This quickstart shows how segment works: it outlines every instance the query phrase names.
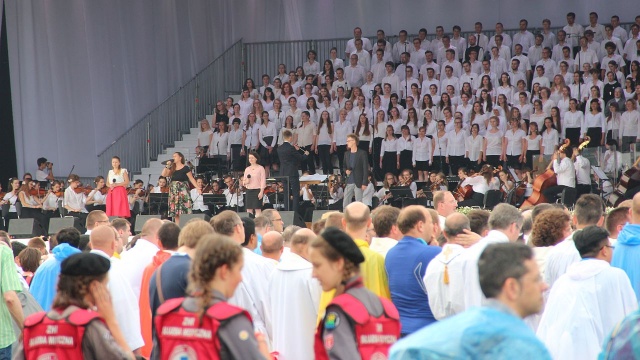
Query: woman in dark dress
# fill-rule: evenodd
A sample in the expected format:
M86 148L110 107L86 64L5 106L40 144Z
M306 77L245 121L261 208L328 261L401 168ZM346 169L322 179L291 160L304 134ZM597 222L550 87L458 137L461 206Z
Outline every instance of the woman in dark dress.
M172 159L164 168L161 175L172 179L169 188L169 207L168 216L173 218L176 224L179 224L179 217L183 214L190 214L192 211L192 200L189 191L189 182L196 188L197 184L193 176L189 167L185 165L185 159L183 154L179 152L175 152Z

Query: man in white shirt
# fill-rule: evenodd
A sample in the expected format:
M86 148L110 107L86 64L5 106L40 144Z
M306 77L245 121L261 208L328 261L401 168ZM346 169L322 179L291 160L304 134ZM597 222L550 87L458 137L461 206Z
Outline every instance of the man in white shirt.
M515 51L515 45L518 44L522 45L524 49L528 49L534 45L534 35L527 30L528 25L528 21L525 19L521 19L519 23L519 32L513 36L513 46Z
M604 39L600 43L600 45L598 54L601 60L606 54L607 56L606 45L610 42L616 46L614 50L616 55L621 55L624 49L623 42L618 38L613 35L613 27L608 24L605 27L605 35Z
M359 26L353 29L354 38L349 40L347 43L345 51L346 56L349 57L352 52L356 50L355 44L355 40L360 38L363 42L363 49L367 51L371 51L372 47L371 43L369 39L365 37L364 39L362 36L362 30Z
M423 64L420 68L420 76L419 78L420 82L423 82L426 75L427 69L432 68L434 71L434 77L439 80L440 70L440 66L434 60L433 52L430 49L425 52L425 60Z
M134 292L128 281L121 262L112 260L116 246L116 239L117 233L114 228L108 225L100 225L94 229L90 236L91 253L104 257L110 260L111 264L108 274L109 279L107 284L114 308L116 319L122 332L122 334L128 345L135 353L145 344L141 334L140 315L139 316L138 300Z
M421 48L421 43L419 38L414 38L413 41L413 47L411 50L410 55L413 62L420 69L425 62L425 55L424 57L425 52L426 51Z
M595 359L598 355L605 338L624 317L638 308L637 299L628 277L624 271L610 265L613 249L606 230L597 226L589 226L573 234L574 243L582 260L571 265L565 274L560 277L551 289L537 332L538 337L543 341L555 359Z
M574 165L569 155L572 154L571 148L567 148L563 151L557 150L552 157L553 169L557 177L557 185L549 187L543 191L543 194L550 203L555 203L559 196L558 196L566 187L575 188L575 177L576 177Z
M594 37L596 41L600 42L604 38L605 32L604 26L600 24L598 24L598 14L595 12L590 12L589 17L589 25L585 28L585 32L586 30L590 30L594 33Z
M575 23L575 13L569 12L566 16L567 24L562 28L566 33L568 38L568 42L573 46L577 46L579 37L583 36L584 30L582 25Z
M451 49L447 49L446 51L445 49L445 57L444 61L440 63L441 65L441 72L444 72L445 67L447 66L451 66L453 70L453 76L458 77L461 75L462 71L461 64L456 58L456 54L455 50Z
M462 61L463 57L464 49L468 48L467 47L467 42L465 38L461 36L460 35L461 31L461 27L457 25L455 25L452 30L453 32L453 36L451 39L451 44L457 49L459 49L458 54L457 60Z
M449 59L447 56L448 51L446 50L452 50L454 51L454 55L452 60L457 59L458 59L458 49L454 46L451 43L450 39L448 35L444 35L442 38L442 47L439 48L437 54L436 60L438 64L442 64Z
M395 67L394 63L389 61L385 64L386 74L382 79L382 83L383 85L387 83L390 84L392 93L398 93L400 86L400 79L398 75L394 72Z
M311 277L312 265L308 259L308 250L310 242L317 236L309 229L304 228L295 232L291 238L291 250L276 267L269 279L268 292L270 303L270 308L273 318L278 320L273 322L273 348L277 350L282 358L289 359L313 360L313 343L321 292L321 288L317 280Z
M418 40L419 38L421 44L420 46L423 51L430 50L431 48L431 43L427 38L427 29L425 28L421 28L418 33Z
M143 225L140 237L137 241L134 247L121 254L121 260L123 272L127 278L137 298L139 299L143 272L146 266L150 264L153 258L159 250L157 233L162 224L162 220L155 218L151 218Z
M36 172L36 181L41 182L41 188L43 188L44 183L48 183L55 180L52 168L53 168L53 163L49 162L46 158L42 157L37 159L37 164L38 168Z
M636 45L637 41L640 40L640 25L636 24L631 25L630 37L625 44L622 55L625 60L629 62L633 61L638 59L638 55L640 55L637 51L638 49Z
M438 191L433 194L433 198L434 208L438 213L439 216L440 228L444 228L445 224L445 220L447 216L456 211L458 204L452 193L448 191Z
M591 172L590 161L585 157L581 153L577 146L573 148L572 161L573 159L576 175L576 189L577 193L576 198L579 198L582 194L586 194L591 193Z
M563 275L572 264L580 261L580 255L574 243L573 238L574 233L561 242L557 244L548 252L547 257L546 268L544 274L544 281L552 288L557 280ZM602 226L604 222L603 202L599 196L594 194L585 194L576 201L572 217L572 221L577 231L585 228L591 225Z
M356 50L351 53L351 55L355 55L354 54L358 56L358 64L362 66L365 70L369 70L371 66L371 57L370 53L363 49L363 43L362 39L357 39L356 38L355 43Z
M439 88L442 92L446 91L446 87L451 84L456 90L460 88L459 80L453 73L453 69L450 65L446 65L444 69L445 76L441 79Z
M491 71L491 64L489 60L483 60L482 63L482 69L481 73L478 74L477 80L474 88L477 89L481 87L481 83L482 79L485 75L490 77L492 83L495 89L496 86L497 88L496 81L497 83L497 78L496 74Z
M381 83L383 77L385 76L386 72L385 66L386 62L384 58L384 49L377 49L375 55L376 55L372 60L371 66L370 70L373 76L372 79L376 84ZM371 97L365 93L366 98Z
M535 36L534 45L529 48L527 55L532 65L535 65L542 57L542 51L543 49L542 44L544 37L540 34L536 34Z
M439 25L436 28L436 36L431 42L431 50L437 57L438 51L443 45L442 44L442 38L444 35L444 30L443 26Z
M420 85L417 80L413 75L413 68L411 67L406 67L406 74L400 85L400 98L402 99L406 99L407 95L411 93L411 84L415 84L419 87Z
M544 66L540 65L541 66L536 66L536 75L532 80L532 90L535 83L539 84L541 88L548 87L546 88L550 87L550 83L549 79L545 75L545 70Z
M464 281L462 273L463 255L466 250L463 244L469 246L456 240L459 234L465 234L465 230L470 231L470 222L468 217L460 213L454 212L446 218L443 234L447 241L443 247L443 250L428 264L423 280L426 290L429 296L429 305L434 316L437 321L464 311Z
M599 61L596 53L592 50L588 48L588 39L584 36L580 38L580 45L581 49L575 56L575 71L579 71L582 70L583 64L588 63L590 64L592 68L596 68Z
M486 48L489 48L497 45L495 40L495 36L498 35L502 35L503 39L503 45L511 47L513 42L509 34L502 32L504 31L504 27L502 23L498 22L495 26L495 35L490 38Z
M472 87L474 86L478 76L476 73L472 72L470 62L468 61L464 61L462 65L463 71L463 72L459 79L459 82L460 88L456 90L459 92L465 82L467 82L471 85L472 89L472 90L476 90Z
M397 219L400 213L400 209L387 205L380 205L371 213L372 221L376 237L371 238L370 249L386 257L387 252L397 244L397 243L403 236L399 230L397 224Z
M509 61L511 58L511 49L507 46L503 44L503 36L501 35L496 35L495 38L496 45L495 46L498 50L499 56L506 61Z
M618 16L614 14L611 18L611 22L610 23L613 28L613 36L615 36L620 39L625 44L628 38L628 35L625 29L623 29L620 25L620 20Z
M407 31L402 29L399 33L399 40L393 45L392 56L394 62L397 63L401 62L401 54L407 52L411 51L411 44L407 40Z
M435 73L433 68L427 68L425 77L421 84L421 90L422 88L425 93L428 93L428 89L429 89L431 85L435 85L438 89L438 95L440 92L440 81L435 77Z
M549 19L543 19L542 22L542 30L541 35L544 37L542 45L544 47L554 48L553 47L557 42L555 34L550 30L551 23Z
M405 52L401 54L400 59L400 63L396 68L395 72L397 76L401 79L404 79L406 72L406 68L408 67L412 67L413 69L412 76L417 79L419 70L418 69L411 61L411 55L407 52Z
M495 74L500 75L505 72L507 72L507 65L506 60L499 55L499 51L497 47L493 47L491 50L491 61L490 59L491 72Z
M511 68L508 72L509 78L510 76L510 81L512 85L517 84L519 80L523 80L525 83L525 87L527 83L527 78L525 73L519 70L520 62L517 58L513 58L511 61Z
M505 203L500 203L492 211L489 217L489 226L490 230L487 235L465 251L460 260L460 274L463 278L451 278L451 282L460 283L464 283L463 297L464 303L463 311L472 307L485 305L487 300L480 287L478 268L478 261L482 253L489 244L499 243L516 242L520 235L520 231L524 220L519 210L513 206Z
M351 87L359 87L364 84L365 74L366 71L364 67L358 63L358 55L352 54L350 57L350 65L344 69L345 75L346 80Z
M564 47L568 47L570 52L570 56L572 57L573 49L570 45L566 40L566 32L563 30L559 30L557 36L557 42L552 48L552 57L551 57L554 61L558 62L563 59L563 51Z
M236 184L234 185L235 181L231 175L226 175L224 181L227 187L222 191L226 198L226 207L231 210L236 211L236 209L240 209L244 208L243 195L241 191L240 192L236 191L238 185Z
M545 75L549 80L552 84L555 73L557 66L555 61L550 58L551 52L550 48L547 47L542 50L542 58L536 63L536 67L539 66L543 66L545 70Z
M489 40L487 36L482 33L483 28L483 24L480 22L476 22L474 25L474 34L476 41L477 45L481 47L483 49L487 49L489 42Z
M515 51L514 55L511 60L518 59L519 61L519 70L527 75L527 78L530 78L532 74L532 67L531 63L529 59L526 55L522 53L523 49L522 45L518 44L519 45L515 45Z

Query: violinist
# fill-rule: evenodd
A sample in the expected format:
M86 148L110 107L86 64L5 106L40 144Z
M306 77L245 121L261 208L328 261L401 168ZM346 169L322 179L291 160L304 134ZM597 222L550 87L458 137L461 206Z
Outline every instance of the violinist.
M461 207L482 206L484 201L484 197L487 191L491 189L491 185L493 181L493 167L487 164L483 166L480 172L466 178L459 184L463 187L471 184L473 193L470 199L458 202L458 206Z
M130 206L127 196L127 188L129 185L130 179L127 169L121 167L120 158L114 155L111 162L112 168L109 172L107 177L109 190L107 194L106 203L106 214L109 216L117 216L127 218L131 217Z
M151 191L153 193L168 193L169 191L169 187L167 183L167 178L161 175L158 179L157 186L154 186Z
M64 208L68 211L68 215L72 216L79 219L81 224L85 224L88 212L85 207L86 200L86 196L81 187L81 183L78 175L71 173L67 181L68 185L64 193Z
M200 176L196 176L196 187L190 190L190 194L193 204L192 210L194 214L205 214L210 217L212 216L209 206L204 204L203 194L207 193L211 194L212 192L211 186L204 187L204 179Z
M549 187L542 191L543 196L551 203L555 203L559 196L565 188L570 187L575 188L576 173L574 165L569 156L574 151L569 147L566 148L555 151L552 157L552 162L548 165L553 168L553 170L557 177L557 185Z
M18 197L22 207L21 213L19 214L20 218L31 218L35 220L36 234L33 236L45 236L48 234L45 230L48 226L48 218L46 218L42 212L42 203L39 194L39 183L35 181L31 181L27 183L23 183L18 193Z
M60 216L58 209L58 201L62 200L64 193L62 190L62 183L57 180L53 180L51 188L45 197L42 204L43 213L49 218L58 217Z
M86 206L90 206L88 210L92 211L97 210L106 211L106 198L108 189L106 186L105 180L103 176L98 176L94 179L95 187L87 196Z
M159 176L157 183L157 186L152 186L150 183L150 189L148 189L147 196L148 197L150 193L159 194L163 193L168 194L169 192L169 187L167 182L167 178L163 176ZM161 214L159 213L165 214L168 210L168 203L164 203L158 204L157 203L151 204L148 200L146 201L149 205L150 209L149 208L150 213L157 214Z
M396 185L396 180L395 175L391 173L387 173L384 177L382 189L381 187L374 195L379 198L379 205L387 205L393 196L390 191L390 188Z
M523 196L524 199L528 198L533 192L533 183L535 178L532 173L532 171L529 167L523 166L523 167L519 175L521 182L521 184L524 184L525 188Z
M343 205L344 191L341 183L339 180L339 178L334 175L330 175L329 180L329 185L328 189L329 197L328 205L329 210L343 210Z
M399 177L399 182L398 186L403 187L408 187L411 191L414 198L416 197L417 187L416 183L414 182L413 181L413 174L411 170L407 169L404 169Z
M509 178L508 172L504 170L500 170L498 173L498 177L500 182L500 189L504 196L506 196L514 187L514 183Z
M139 214L142 214L144 211L145 198L146 194L143 188L144 184L143 181L138 179L134 181L133 188L128 190L128 198L129 208L131 213L131 217L134 218Z
M227 188L223 192L226 198L226 207L230 210L236 211L236 209L240 212L244 211L244 199L242 189L238 189L238 184L240 181L236 182L231 175L226 175L224 178L224 182Z
M49 162L46 158L42 157L37 159L37 163L38 169L36 172L36 179L40 184L42 188L55 180L53 172L53 163Z

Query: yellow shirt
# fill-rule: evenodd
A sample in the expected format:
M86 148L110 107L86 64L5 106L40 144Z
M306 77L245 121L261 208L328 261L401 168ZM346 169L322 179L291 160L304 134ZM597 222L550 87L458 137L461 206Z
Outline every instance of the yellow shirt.
M366 260L360 266L360 272L362 276L364 286L369 290L379 296L390 300L390 293L386 271L384 265L384 257L380 254L370 249L368 242L358 239L354 240ZM321 296L318 314L318 322L324 318L326 308L333 298L336 290L331 291L323 292Z
M119 259L120 259L120 254L118 252L114 252L113 257Z

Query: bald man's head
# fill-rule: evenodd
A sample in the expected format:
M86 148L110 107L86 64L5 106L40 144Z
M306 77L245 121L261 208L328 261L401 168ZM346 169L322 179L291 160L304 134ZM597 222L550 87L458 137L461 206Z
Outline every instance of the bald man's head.
M349 231L354 231L365 229L371 221L370 210L368 206L361 202L351 202L344 210L344 214L345 228Z
M143 226L142 230L140 234L141 238L152 241L157 241L157 235L158 231L163 224L162 220L157 218L153 218L148 220Z
M301 228L292 235L291 240L291 252L296 254L308 260L308 247L311 241L318 236L310 229L306 228Z
M99 250L105 252L109 257L113 256L115 250L117 233L115 229L109 225L99 225L93 229L90 235L90 245L93 250Z
M632 223L635 224L640 224L640 193L638 193L633 197L632 208L631 206L632 219Z
M261 250L264 257L270 258L278 261L279 260L284 248L284 240L282 234L276 231L269 231L263 235L262 239Z
M466 215L456 212L448 215L445 221L445 227L443 230L445 236L448 242L453 242L456 236L463 233L465 229L470 231L470 223L469 219Z

